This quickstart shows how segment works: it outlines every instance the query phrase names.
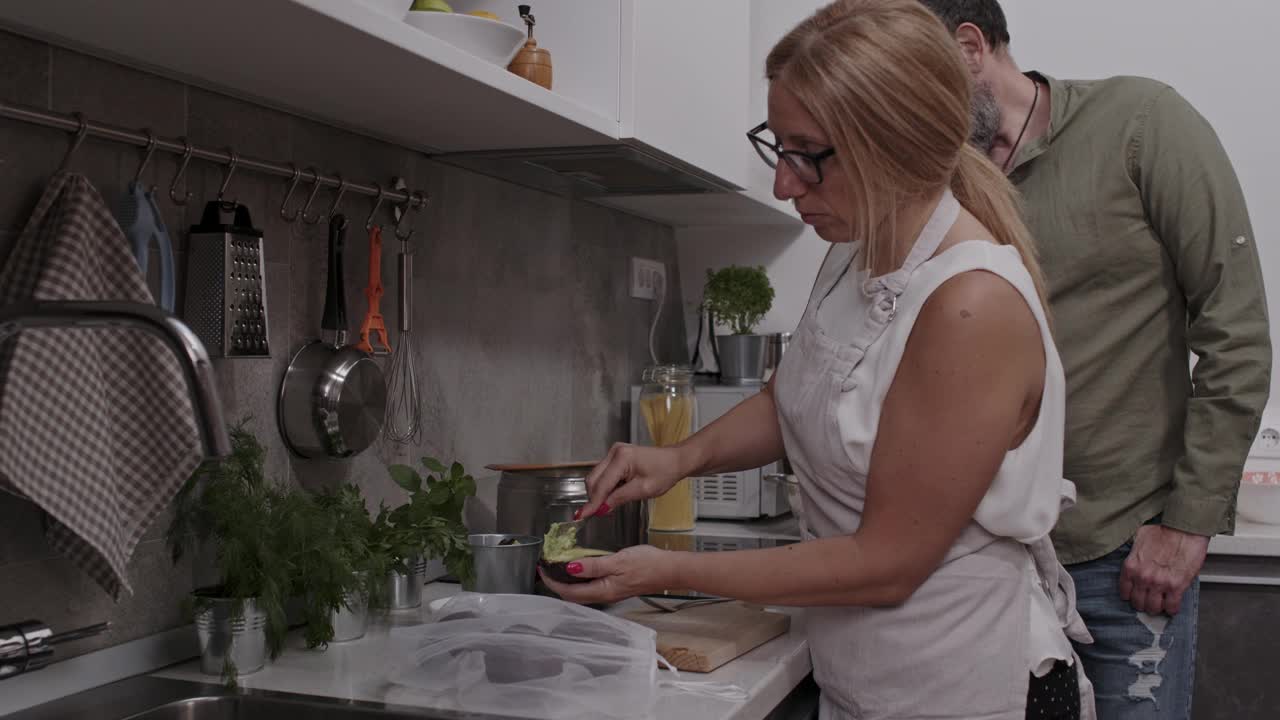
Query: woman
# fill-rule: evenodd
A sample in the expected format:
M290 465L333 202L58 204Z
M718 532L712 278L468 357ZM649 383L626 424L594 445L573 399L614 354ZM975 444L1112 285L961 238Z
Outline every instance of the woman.
M678 587L760 603L809 607L805 622L825 718L935 718L996 719L1092 717L1092 696L1067 639L1089 640L1074 609L1074 592L1046 537L1073 488L1062 477L1064 379L1044 310L1040 276L1012 189L999 171L969 145L970 82L953 43L935 17L915 0L841 0L821 10L780 41L767 59L768 122L750 134L765 160L776 167L775 195L793 201L805 222L832 244L790 349L768 388L678 446L658 449L618 444L589 476L586 515L663 493L680 478L757 467L786 455L797 470L805 508L806 542L780 548L722 553L673 553L642 546L570 566L586 585L547 584L570 601L603 602Z

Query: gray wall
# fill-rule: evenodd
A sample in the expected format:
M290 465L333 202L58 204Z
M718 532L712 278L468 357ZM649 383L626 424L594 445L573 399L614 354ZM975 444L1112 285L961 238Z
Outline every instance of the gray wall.
M249 206L266 239L272 359L220 361L217 368L228 417L253 416L253 428L269 449L268 472L310 487L347 480L359 484L372 502L400 503L402 494L386 476L385 463L430 455L461 462L482 480L481 499L471 516L479 527L491 521L494 477L482 467L493 462L592 460L625 435L623 398L648 359L647 332L653 305L627 295L628 256L660 259L669 267L668 309L679 300L672 229L601 207L526 189L434 163L420 154L284 113L0 31L0 99L66 112L81 111L94 120L176 136L249 155L344 173L353 180L386 182L396 174L430 193L433 201L416 222L413 336L425 421L422 445L402 452L372 449L349 463L331 464L290 459L276 432L274 398L292 351L319 331L325 261L325 227L284 223L277 214L288 182L247 172L235 174L229 194ZM66 657L181 625L180 598L207 575L207 568L170 565L162 537L167 518L160 518L135 553L131 568L135 594L116 603L44 543L40 510L0 491L0 623L38 617L61 629L110 619L110 634L65 648ZM69 134L0 118L0 258L4 258L68 145ZM136 148L89 139L75 156L72 169L87 175L109 202L124 190L142 154ZM186 208L161 201L178 250L176 264L185 269L185 231L219 186L221 168L196 160L189 172L194 199ZM348 238L347 293L353 332L364 315L367 247L362 232ZM660 330L659 355L666 361L687 360L681 313L667 312ZM383 254L384 314L396 343L395 258L399 243L386 241ZM145 175L164 190L177 169L177 156L159 154ZM350 195L343 208L362 223L372 203Z

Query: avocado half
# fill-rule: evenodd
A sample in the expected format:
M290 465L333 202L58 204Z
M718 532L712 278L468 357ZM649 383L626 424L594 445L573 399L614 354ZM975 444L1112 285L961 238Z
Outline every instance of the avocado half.
M579 547L576 542L576 538L578 526L574 523L554 523L544 537L542 553L539 564L548 577L557 582L572 584L589 582L590 579L578 577L568 574L567 565L582 558L607 556L613 554L608 551Z

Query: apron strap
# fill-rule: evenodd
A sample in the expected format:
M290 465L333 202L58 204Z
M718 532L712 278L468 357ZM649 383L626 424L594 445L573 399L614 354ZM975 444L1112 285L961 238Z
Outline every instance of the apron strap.
M868 350L882 335L884 331L896 316L899 296L905 291L915 270L935 254L949 230L958 217L961 209L951 190L946 189L903 264L898 270L864 281L862 290L869 300L861 329L856 333L849 349L849 366L841 387L846 393L854 387L850 377Z

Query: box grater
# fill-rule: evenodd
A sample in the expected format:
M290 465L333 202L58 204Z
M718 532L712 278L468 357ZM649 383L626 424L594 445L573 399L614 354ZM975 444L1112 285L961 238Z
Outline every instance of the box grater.
M206 204L200 223L191 228L188 252L189 256L183 319L204 344L212 357L270 357L262 232L253 227L248 209L238 204L212 201Z

